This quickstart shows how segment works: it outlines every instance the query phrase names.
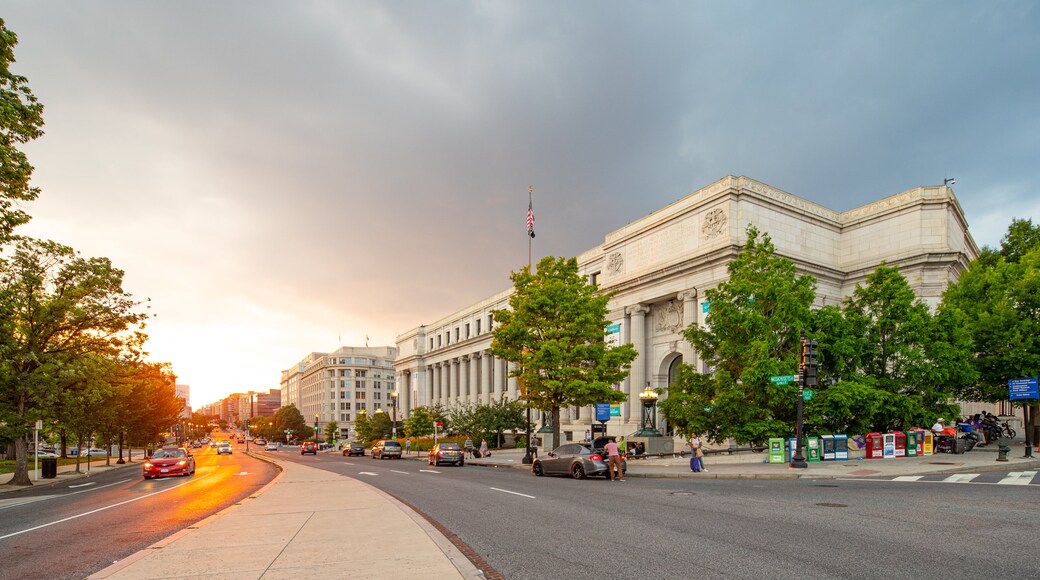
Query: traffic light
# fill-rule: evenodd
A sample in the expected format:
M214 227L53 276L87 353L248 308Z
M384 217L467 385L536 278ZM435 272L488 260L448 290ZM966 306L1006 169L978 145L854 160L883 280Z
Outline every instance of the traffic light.
M818 358L819 354L818 347L818 341L809 339L803 342L803 359L805 378L805 385L810 386L816 386L818 382L818 371L819 363Z

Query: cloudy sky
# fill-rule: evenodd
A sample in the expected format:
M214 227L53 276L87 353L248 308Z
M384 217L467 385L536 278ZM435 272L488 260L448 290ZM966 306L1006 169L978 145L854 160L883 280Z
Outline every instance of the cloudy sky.
M951 176L977 243L995 246L1013 217L1040 218L1040 4L1029 2L530 2L41 2L0 0L0 16L19 37L15 67L45 105L46 136L27 148L42 195L29 209L35 219L19 233L66 242L88 256L106 256L126 272L125 288L152 302L149 349L154 360L170 361L198 407L234 391L277 388L281 372L308 353L346 345L393 345L395 336L509 287L508 273L526 264L527 187L533 183L537 233L534 254L572 256L601 243L605 234L729 174L745 175L840 211Z

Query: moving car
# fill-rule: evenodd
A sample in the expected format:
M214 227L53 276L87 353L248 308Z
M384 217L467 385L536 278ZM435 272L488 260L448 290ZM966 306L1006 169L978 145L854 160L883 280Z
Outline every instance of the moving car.
M277 443L273 442L271 442L266 444L265 449L267 451L277 451L278 447Z
M230 455L233 453L231 443L226 441L222 441L217 446L217 453L218 455L226 453Z
M563 445L546 454L535 459L532 465L532 471L536 476L551 475L569 475L576 479L583 479L588 476L603 476L609 479L607 456L602 450L596 449L589 443L572 443ZM622 457L621 462L622 473L627 472L627 461Z
M190 476L194 474L196 468L195 461L191 454L186 448L164 448L154 451L152 455L143 465L143 476L146 480L151 478L178 475Z
M358 443L355 443L346 448L343 451L343 456L365 456L365 450L364 446Z
M376 442L372 449L372 457L377 459L392 458L400 459L402 455L402 447L400 443L394 440L381 440Z
M254 441L255 444L260 445L265 445L267 444L266 440L262 439L258 439Z
M308 441L301 444L301 455L309 453L316 456L318 449L317 443L312 441Z
M463 450L459 444L454 442L437 443L429 452L428 457L428 464L437 466L443 463L447 463L460 466L464 466L465 459Z

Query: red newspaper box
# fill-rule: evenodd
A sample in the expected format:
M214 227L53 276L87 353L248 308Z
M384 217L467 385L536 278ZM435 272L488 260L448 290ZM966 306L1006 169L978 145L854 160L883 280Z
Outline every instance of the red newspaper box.
M895 436L895 457L906 457L906 436L905 432L897 431L896 432L892 432Z
M881 459L884 455L884 446L882 433L866 433L866 449L865 458L870 459Z

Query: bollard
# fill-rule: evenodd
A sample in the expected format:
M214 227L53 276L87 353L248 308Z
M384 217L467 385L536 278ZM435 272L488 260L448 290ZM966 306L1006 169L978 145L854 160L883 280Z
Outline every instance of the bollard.
M996 461L1004 462L1008 461L1007 457L1010 450L1008 443L1008 439L1004 437L1000 437L998 441L998 457Z

